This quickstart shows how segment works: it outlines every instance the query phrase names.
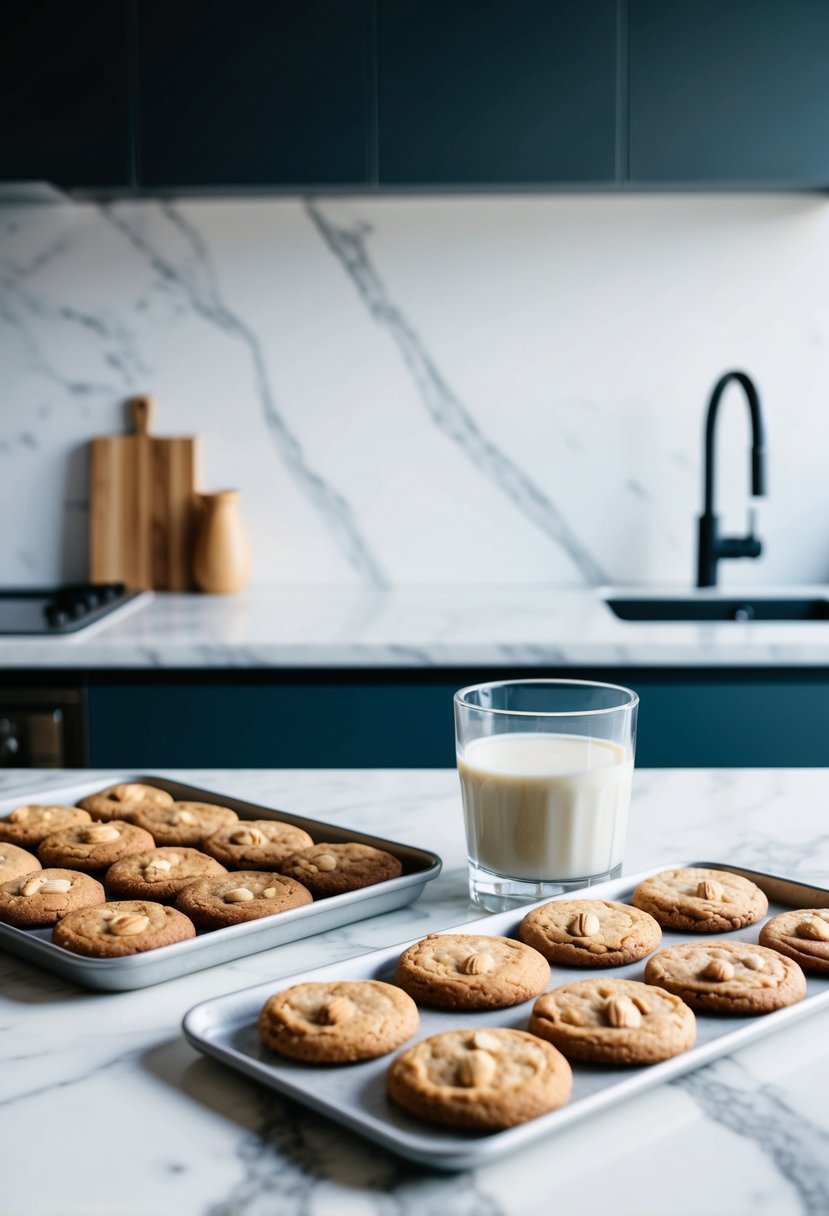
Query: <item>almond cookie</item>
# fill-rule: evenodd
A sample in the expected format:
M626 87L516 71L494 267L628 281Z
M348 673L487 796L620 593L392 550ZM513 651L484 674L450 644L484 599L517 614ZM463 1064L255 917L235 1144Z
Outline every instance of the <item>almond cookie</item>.
M91 822L91 817L87 812L76 807L57 805L38 805L32 804L18 807L4 820L0 821L0 841L12 843L22 847L39 845L48 835L68 827Z
M203 849L229 869L278 870L285 859L298 850L314 844L311 836L301 828L276 820L252 820L230 825L219 830L204 840Z
M298 984L270 997L260 1012L257 1027L260 1038L267 1047L289 1057L315 1063L343 1063L379 1057L397 1048L415 1033L420 1022L417 1007L408 995L392 985L378 981L341 981Z
M107 871L105 882L107 893L119 899L148 899L166 903L174 902L183 889L197 880L208 876L226 874L225 867L211 857L195 849L167 847L150 849L127 857L114 863Z
M489 1028L476 1030L462 1029L438 1033L406 1049L392 1062L387 1073L387 1093L394 1103L418 1118L463 1129L493 1131L512 1127L565 1105L572 1090L572 1071L564 1056L549 1043L533 1035L513 1029Z
M140 828L122 821L111 820L70 827L46 837L38 849L38 855L42 864L48 866L63 866L92 873L105 869L125 857L154 848L152 835Z
M796 962L771 950L742 941L723 941L715 943L685 943L659 951L646 963L644 980L678 996L696 1011L744 1015L761 1014L796 1003L806 995L805 976Z
M535 1003L528 1026L529 1031L554 1044L570 1060L621 1065L637 1065L654 1063L678 1055L693 1046L696 1036L696 1022L693 1012L679 997L655 987L631 980L587 979L565 985L541 995Z
M7 882L18 875L29 874L41 868L41 863L35 855L16 845L4 841L0 846L0 884Z
M71 912L58 921L52 933L52 942L75 953L95 958L110 958L136 954L195 937L195 927L187 917L171 907L149 901L122 901Z
M294 853L281 864L280 872L299 881L309 889L316 899L358 889L399 876L402 872L401 862L389 852L364 844L353 842L342 844L317 844Z
M206 838L224 827L238 823L238 814L229 808L218 805L196 802L179 801L161 805L148 802L141 803L125 816L128 820L150 832L158 845L199 847Z
M272 872L236 871L217 877L204 877L186 886L176 899L176 907L190 917L200 929L213 929L277 914L312 902L312 895L303 885L290 878Z
M635 906L652 915L662 927L683 931L702 932L725 932L753 923L768 911L768 902L764 893L750 880L727 871L688 867L665 871L643 881L634 890L631 901Z
M78 806L86 810L97 820L123 819L141 803L150 803L156 805L170 805L174 801L170 794L156 787L140 783L120 783L106 788L101 791L80 800Z
M816 972L829 973L829 909L802 909L787 911L772 918L764 925L759 934L760 944L795 960L804 970Z
M434 1007L471 1010L512 1006L538 995L550 981L550 965L535 949L511 939L492 935L432 934L404 950L398 961L394 979L418 1004Z
M661 929L653 917L639 909L611 901L577 899L551 902L528 912L520 924L518 933L522 941L539 951L548 961L574 967L615 967L642 959L657 948L661 940Z
M65 869L40 869L26 875L19 876L0 886L0 921L19 927L35 927L52 925L70 911L102 905L105 901L104 889L101 884L87 874Z

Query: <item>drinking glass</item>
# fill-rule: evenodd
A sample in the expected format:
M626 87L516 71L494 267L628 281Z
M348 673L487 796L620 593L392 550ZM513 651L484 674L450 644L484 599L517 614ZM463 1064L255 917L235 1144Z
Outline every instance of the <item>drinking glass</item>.
M457 765L461 784L468 858L470 899L487 911L498 911L586 887L617 876L621 871L628 821L634 761L638 696L632 690L612 684L580 680L532 679L490 682L462 688L454 696Z

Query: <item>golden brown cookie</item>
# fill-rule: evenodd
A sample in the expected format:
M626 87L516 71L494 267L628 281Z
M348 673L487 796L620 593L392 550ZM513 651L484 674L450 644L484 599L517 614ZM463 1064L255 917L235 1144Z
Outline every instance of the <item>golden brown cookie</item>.
M290 878L271 872L235 871L218 877L205 877L186 886L176 899L176 907L190 917L200 929L213 929L277 914L312 902L312 895L303 885Z
M637 908L611 901L583 899L553 901L527 912L519 927L519 938L543 954L548 961L568 966L596 968L619 966L640 960L657 948L661 941L661 929L653 917Z
M414 1034L420 1021L417 1007L408 995L393 985L378 981L334 981L300 983L271 996L260 1011L257 1027L260 1038L267 1047L286 1056L315 1063L342 1063L375 1058L394 1050Z
M678 996L693 1009L706 1012L746 1015L761 1014L796 1003L806 995L805 976L796 962L769 949L742 941L685 943L664 949L651 957L645 966L645 981Z
M551 1042L570 1060L619 1065L637 1065L654 1063L678 1055L693 1046L696 1036L696 1022L693 1012L679 997L654 986L628 980L593 978L568 984L541 995L535 1003L528 1026L529 1031Z
M29 874L41 868L41 863L35 855L16 845L4 841L0 846L0 884L7 882L18 875Z
M294 852L313 844L312 837L302 829L287 823L275 820L241 821L221 829L204 840L202 848L229 869L266 870L278 870L282 862Z
M59 805L45 805L29 804L17 808L5 819L0 822L0 841L12 843L22 847L36 847L46 836L68 827L91 822L91 817L87 812L75 807Z
M183 847L150 848L113 863L106 873L105 883L108 894L118 899L148 899L171 904L187 886L201 878L226 874L225 867L211 857L197 850Z
M170 805L174 800L169 793L151 785L130 782L116 784L80 800L78 805L89 812L94 820L124 819L139 805L143 803L158 805Z
M104 958L120 957L140 953L194 937L196 929L188 918L171 907L149 901L122 901L68 913L55 926L52 933L52 942L75 953L91 957Z
M770 919L761 929L759 937L760 944L795 960L804 970L829 974L829 909L802 909L786 911Z
M572 1070L563 1055L548 1042L525 1032L511 1029L489 1028L476 1030L458 1029L436 1034L406 1049L392 1062L387 1073L387 1092L392 1101L409 1113L421 1119L458 1128L491 1131L512 1127L565 1105L572 1090Z
M238 823L238 815L231 809L223 806L198 802L177 801L164 805L145 802L138 805L125 816L127 820L149 831L159 846L182 846L198 848L205 839L222 828Z
M105 896L103 886L89 875L66 869L39 869L27 875L19 876L0 886L0 921L19 927L35 927L52 925L68 912L104 904Z
M401 955L395 970L395 981L419 1004L434 1007L471 1010L512 1006L537 996L550 982L550 965L536 950L520 942L500 936L457 934L432 934L407 948Z
M400 875L403 869L400 860L386 851L362 843L351 842L343 844L316 844L293 853L280 865L280 872L299 881L308 888L316 899L366 887Z
M154 848L153 836L142 829L122 821L111 820L70 827L46 837L39 847L38 856L43 866L57 866L80 870L90 873L97 873L125 857Z
M750 880L727 871L688 867L663 872L641 882L634 890L631 901L634 906L648 912L665 928L695 932L725 932L753 923L767 912L768 902L764 893Z

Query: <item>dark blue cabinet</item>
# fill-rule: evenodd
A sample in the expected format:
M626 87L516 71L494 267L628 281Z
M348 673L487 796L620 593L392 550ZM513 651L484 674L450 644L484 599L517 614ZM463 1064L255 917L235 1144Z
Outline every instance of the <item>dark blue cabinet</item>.
M0 6L0 180L46 180L61 186L127 187L131 180L127 0L5 0Z
M817 185L829 184L829 3L825 0L690 0L682 4L656 0L629 0L629 169L632 182Z
M137 45L139 113L139 172L141 184L150 187L337 185L361 186L367 182L370 74L369 55L369 0L181 0L138 0Z
M615 175L617 6L614 0L514 0L378 0L377 55L378 163L380 185L477 185L611 182Z

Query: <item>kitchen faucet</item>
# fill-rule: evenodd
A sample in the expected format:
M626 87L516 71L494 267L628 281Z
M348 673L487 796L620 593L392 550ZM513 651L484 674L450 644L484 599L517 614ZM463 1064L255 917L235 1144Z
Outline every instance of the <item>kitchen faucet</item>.
M750 378L744 372L732 371L723 375L714 388L707 410L705 440L704 510L699 519L697 586L702 587L715 586L717 581L717 563L721 558L759 557L762 551L762 543L754 534L754 512L749 513L749 534L742 537L718 536L718 518L714 513L715 427L718 407L724 390L731 380L735 380L741 385L745 393L750 413L752 434L750 476L752 497L765 495L764 435L758 391Z

